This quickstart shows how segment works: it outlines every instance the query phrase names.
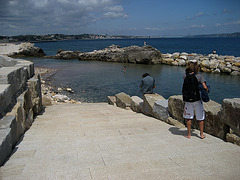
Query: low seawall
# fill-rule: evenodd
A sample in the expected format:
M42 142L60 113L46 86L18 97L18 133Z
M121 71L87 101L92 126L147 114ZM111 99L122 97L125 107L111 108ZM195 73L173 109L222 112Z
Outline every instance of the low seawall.
M130 109L138 113L142 113L146 115L154 117L160 120L175 126L179 128L185 128L186 123L183 117L184 103L182 99L182 95L171 96L167 99L158 94L145 94L142 99L136 96L131 97L124 92L108 97L108 103L125 109ZM212 135L227 141L240 145L240 98L234 98L232 99L224 99L222 105L216 102L211 100L204 104L205 114L205 121L204 132ZM193 120L192 128L198 129L198 124Z
M31 125L35 116L40 113L43 109L42 103L41 88L41 83L40 76L34 74L34 64L31 62L19 59L13 59L4 55L0 55L0 115L0 165L2 165L6 160L11 153L15 145L19 140L24 133Z

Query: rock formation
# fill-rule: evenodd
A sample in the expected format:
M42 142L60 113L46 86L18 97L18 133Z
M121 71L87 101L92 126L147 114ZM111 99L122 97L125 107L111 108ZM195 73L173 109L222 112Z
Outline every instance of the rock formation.
M141 46L143 47L135 46L131 46L122 48L118 46L114 45L113 45L101 50L96 50L92 52L67 51L61 50L54 56L50 58L67 59L92 60L100 61L115 62L133 63L144 64L157 64L161 63L161 52L156 49L150 46Z
M13 57L24 57L22 56L31 57L42 57L46 55L42 49L38 47L35 47L34 44L30 43L22 43L18 51L17 52L13 52L9 54L8 55L8 56Z

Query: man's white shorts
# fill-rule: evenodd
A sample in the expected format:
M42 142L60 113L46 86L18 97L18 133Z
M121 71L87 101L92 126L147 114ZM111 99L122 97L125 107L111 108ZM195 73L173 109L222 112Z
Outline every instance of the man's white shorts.
M205 112L203 107L203 103L201 101L198 101L194 102L185 102L185 104L183 116L186 119L193 119L194 117L194 112L195 110L196 119L200 121L205 119Z

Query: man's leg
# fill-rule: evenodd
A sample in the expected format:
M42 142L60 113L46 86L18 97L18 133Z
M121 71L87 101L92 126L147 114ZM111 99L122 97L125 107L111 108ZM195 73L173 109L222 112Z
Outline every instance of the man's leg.
M187 129L188 133L186 137L190 139L191 137L191 119L186 119L187 121Z
M203 133L204 125L204 120L200 121L199 121L200 135L201 139L204 139L206 137Z

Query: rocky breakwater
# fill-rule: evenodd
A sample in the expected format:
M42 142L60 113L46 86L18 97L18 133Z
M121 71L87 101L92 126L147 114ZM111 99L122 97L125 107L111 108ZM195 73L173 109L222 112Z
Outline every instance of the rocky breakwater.
M177 52L172 54L166 53L168 54L162 54L162 64L172 65L179 66L185 66L187 62L187 61L195 59L198 60L198 61L200 65L201 71L205 72L218 73L224 73L234 75L240 75L240 57L229 56L225 56L216 54L211 54L205 55L193 53L189 54L184 52L180 53Z
M172 125L176 126L176 127L173 133L186 135L187 131L185 126L186 122L183 118L184 103L185 103L182 99L182 95L177 95L171 96L167 99L157 94L145 94L142 99L136 96L130 96L122 92L113 96L108 96L108 103L123 108L127 110L131 109L135 112L142 113L160 120ZM211 100L210 102L204 103L204 107L206 116L205 119L204 132L212 135L227 141L240 145L240 118L240 98L234 98L232 99L224 99L222 105ZM198 129L198 125L195 119L194 121L193 119L192 128Z
M61 50L54 56L51 56L51 58L64 59L77 59L86 61L87 60L105 61L110 62L134 63L143 64L157 64L161 63L162 58L161 57L161 52L154 48L150 46L131 46L122 48L116 45L112 45L102 50L96 50L92 52L67 51Z

